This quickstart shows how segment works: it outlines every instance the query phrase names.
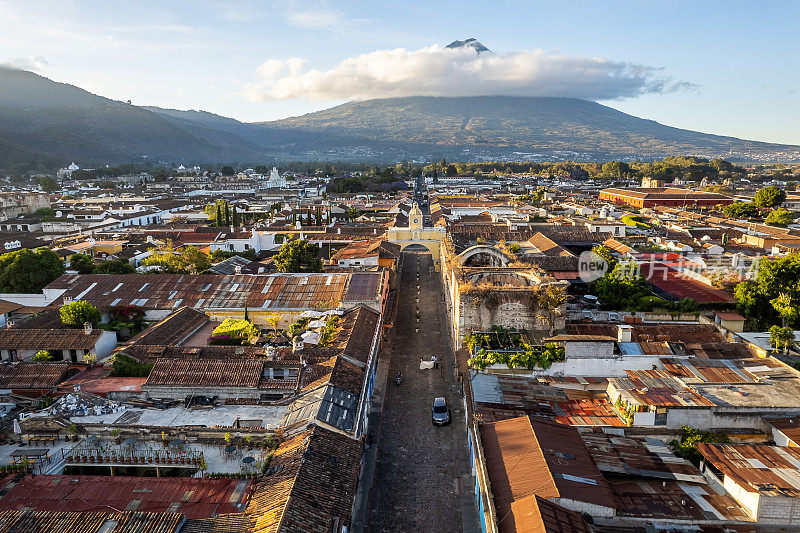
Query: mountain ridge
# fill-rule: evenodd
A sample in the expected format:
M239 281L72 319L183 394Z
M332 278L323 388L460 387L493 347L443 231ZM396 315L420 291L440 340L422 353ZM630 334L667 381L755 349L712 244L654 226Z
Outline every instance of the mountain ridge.
M142 107L102 97L68 84L59 83L30 72L0 67L0 165L38 159L56 160L65 164L73 160L89 164L107 164L149 161L154 162L215 163L343 160L388 163L402 160L423 161L445 157L452 160L561 160L654 159L671 155L726 157L736 161L800 161L800 146L760 142L686 130L633 116L595 102L569 98L492 96L387 98L344 103L324 110L274 121L247 123L206 111Z

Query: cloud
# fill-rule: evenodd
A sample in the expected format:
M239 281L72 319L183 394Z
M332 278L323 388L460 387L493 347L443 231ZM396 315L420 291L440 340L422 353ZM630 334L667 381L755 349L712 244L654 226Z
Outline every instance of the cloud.
M29 55L11 59L7 61L0 63L4 66L15 69L36 72L42 72L45 66L49 64L44 57L37 55Z
M245 95L254 100L277 100L304 97L314 100L356 100L417 95L424 96L476 96L485 95L573 97L594 100L609 100L633 97L647 93L662 93L691 90L695 85L663 76L660 68L599 58L551 54L539 49L511 53L502 55L486 52L479 54L471 48L450 49L435 45L415 50L401 48L375 51L348 58L328 70L305 70L297 58L267 61L257 69L258 81L248 85Z

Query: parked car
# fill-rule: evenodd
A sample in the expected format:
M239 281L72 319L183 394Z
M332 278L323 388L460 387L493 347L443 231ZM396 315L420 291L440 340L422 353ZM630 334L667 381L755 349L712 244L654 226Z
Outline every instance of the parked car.
M444 425L450 423L450 412L444 397L436 397L434 401L432 409L432 423L435 425Z

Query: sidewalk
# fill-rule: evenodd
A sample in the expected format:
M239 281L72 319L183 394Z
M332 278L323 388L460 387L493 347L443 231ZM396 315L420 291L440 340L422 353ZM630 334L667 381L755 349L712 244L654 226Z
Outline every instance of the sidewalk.
M377 363L375 384L373 390L370 412L368 416L368 434L372 435L372 444L366 444L362 459L362 467L359 478L359 482L354 503L354 512L351 522L351 532L360 533L367 531L368 523L368 515L370 511L380 439L381 421L388 375L389 357L381 356Z

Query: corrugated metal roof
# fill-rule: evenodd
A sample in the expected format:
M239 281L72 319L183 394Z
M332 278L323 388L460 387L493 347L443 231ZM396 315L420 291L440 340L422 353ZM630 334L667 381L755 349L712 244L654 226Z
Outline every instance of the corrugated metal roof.
M246 306L251 309L285 309L336 308L341 301L376 301L380 300L383 272L363 272L357 273L266 274L208 275L152 274L122 275L65 275L48 285L46 289L65 289L63 297L86 300L99 307L108 307L112 305L139 305L148 309L174 309L176 304L203 309L242 309Z
M31 509L42 511L106 512L112 510L125 510L134 505L137 512L178 512L192 518L206 518L216 514L238 512L247 490L236 490L240 483L250 483L244 480L176 477L166 478L116 476L40 476L25 477L0 499L0 509L9 510Z

